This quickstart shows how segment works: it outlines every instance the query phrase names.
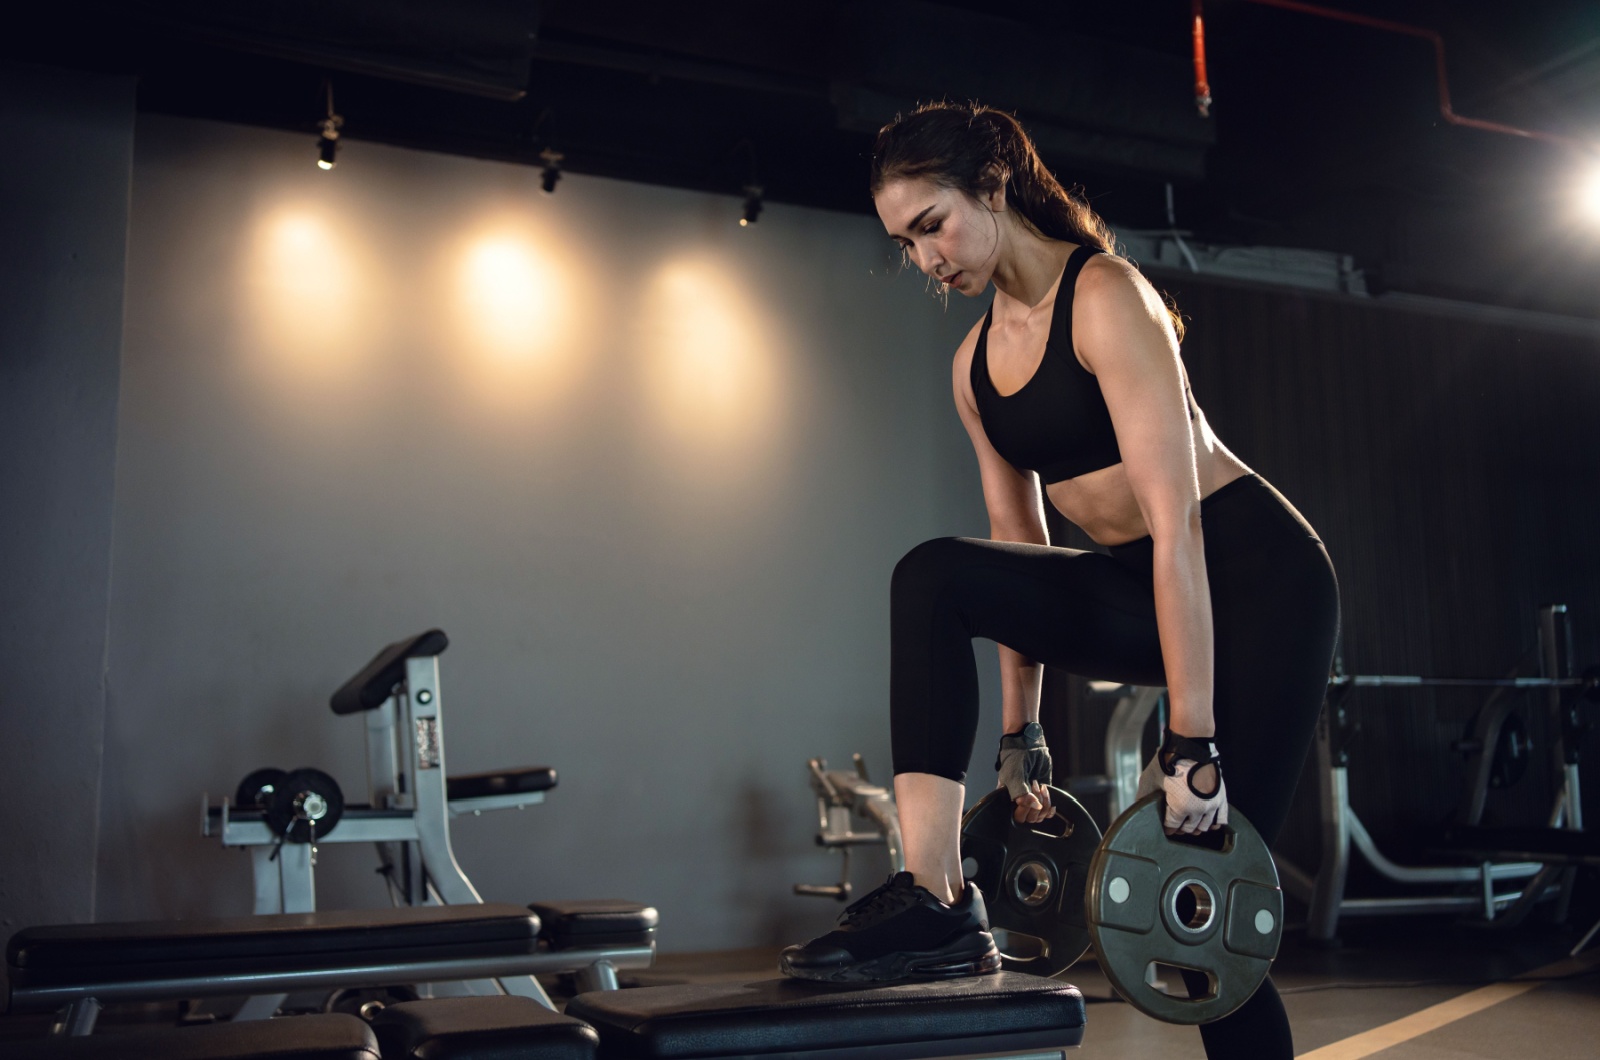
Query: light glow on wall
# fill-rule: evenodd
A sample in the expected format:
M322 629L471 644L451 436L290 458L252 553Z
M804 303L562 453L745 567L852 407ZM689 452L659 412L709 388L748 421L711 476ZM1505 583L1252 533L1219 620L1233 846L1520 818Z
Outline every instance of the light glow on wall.
M270 374L292 383L323 383L348 378L366 366L371 353L381 341L386 315L380 312L380 269L350 227L328 212L296 203L270 209L260 216L244 249L241 279L243 344Z
M776 440L783 417L779 392L781 355L774 325L726 270L710 259L673 260L660 267L648 282L640 316L639 347L647 396L663 425L676 437L695 443L753 443Z
M447 256L447 288L452 306L443 340L451 350L467 354L461 367L489 393L502 399L552 395L568 389L592 360L593 326L582 330L577 323L592 316L584 290L582 261L528 219L508 211L473 227Z

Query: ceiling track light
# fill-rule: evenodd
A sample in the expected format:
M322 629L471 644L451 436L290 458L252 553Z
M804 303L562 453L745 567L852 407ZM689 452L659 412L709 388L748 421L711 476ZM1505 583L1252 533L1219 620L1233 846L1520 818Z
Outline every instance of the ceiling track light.
M550 148L546 148L540 152L539 158L544 163L541 178L541 186L544 193L553 194L562 174L561 166L565 155Z
M740 227L746 227L756 222L763 208L763 199L764 189L758 184L748 184L743 189L745 196L742 215L739 221Z
M326 106L326 117L320 122L321 134L318 143L318 167L323 170L332 170L337 164L337 150L343 118L334 111L331 80L325 80Z

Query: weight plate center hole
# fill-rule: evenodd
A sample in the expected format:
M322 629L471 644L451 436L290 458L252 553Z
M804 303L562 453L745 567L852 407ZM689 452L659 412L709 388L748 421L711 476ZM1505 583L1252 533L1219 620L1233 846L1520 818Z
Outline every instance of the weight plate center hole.
M1040 908L1048 902L1054 889L1054 873L1051 866L1041 861L1029 860L1016 865L1010 873L1010 890L1013 897L1029 910Z
M1205 884L1197 880L1189 880L1174 890L1173 897L1173 911L1176 922L1186 929L1197 933L1208 929L1215 915L1215 896Z

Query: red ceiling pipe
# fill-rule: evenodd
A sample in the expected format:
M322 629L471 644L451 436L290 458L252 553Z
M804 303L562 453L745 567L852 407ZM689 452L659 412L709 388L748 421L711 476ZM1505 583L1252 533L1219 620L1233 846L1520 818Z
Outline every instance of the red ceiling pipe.
M1452 108L1446 67L1445 46L1441 35L1434 30L1292 0L1247 0L1253 3L1420 38L1431 42L1434 50L1440 111L1444 119L1452 124L1543 141L1569 147L1593 149L1597 146L1571 137L1458 115ZM1200 12L1201 0L1192 0L1195 20L1197 95L1200 82L1204 81L1204 56Z
M1192 0L1192 21L1193 55L1195 74L1195 101L1200 117L1209 117L1212 98L1206 71L1206 62L1202 0Z

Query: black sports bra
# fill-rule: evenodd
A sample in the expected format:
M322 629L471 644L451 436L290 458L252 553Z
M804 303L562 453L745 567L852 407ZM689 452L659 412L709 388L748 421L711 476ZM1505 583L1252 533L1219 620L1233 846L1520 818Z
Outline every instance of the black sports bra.
M1017 468L1037 471L1047 485L1117 464L1122 459L1110 415L1096 377L1077 360L1072 345L1072 305L1076 279L1089 258L1104 251L1090 246L1079 246L1068 259L1059 284L1043 358L1034 373L1019 391L1002 396L993 385L987 365L987 337L993 314L992 304L983 322L972 359L971 383L977 408L989 441L1000 455ZM1195 412L1185 379L1191 421Z

